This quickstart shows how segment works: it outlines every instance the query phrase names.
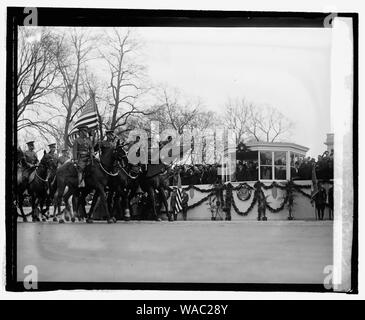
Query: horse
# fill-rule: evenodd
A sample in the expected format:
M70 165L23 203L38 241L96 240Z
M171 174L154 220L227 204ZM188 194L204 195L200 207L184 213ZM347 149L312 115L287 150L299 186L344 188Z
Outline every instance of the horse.
M35 171L30 175L30 179L27 181L22 180L18 186L18 205L20 209L23 219L23 221L27 221L26 217L23 210L24 192L27 190L31 198L32 212L32 218L33 222L40 221L39 217L39 212L44 216L46 216L41 220L46 221L47 217L44 210L43 212L43 207L47 198L49 190L49 175L53 167L54 163L53 157L44 151L44 155L41 160L38 166L35 167ZM40 211L38 212L38 204ZM34 178L32 177L34 172Z
M169 221L173 221L171 213L169 212L167 198L164 190L168 190L168 186L166 182L168 177L164 177L165 168L165 164L147 164L147 168L144 173L140 175L138 181L140 186L143 191L147 192L150 199L152 205L152 209L153 219L157 221L161 221L157 214L156 205L156 201L155 190L157 190L159 195L160 200L163 204L165 208L167 216Z
M24 198L24 193L26 189L26 184L23 180L24 162L24 154L22 150L18 146L17 153L17 201L17 205L19 209L24 222L27 222L27 218L24 212L23 206Z
M106 195L105 188L109 183L111 176L114 176L113 172L115 160L114 151L112 150L99 160L95 158L92 159L90 164L85 167L84 176L85 187L81 188L78 187L77 170L72 162L67 162L57 169L55 184L53 188L55 194L54 207L54 221L56 221L56 210L60 215L60 208L63 197L66 205L66 210L69 210L68 200L71 195L73 195L73 206L80 221L85 215L87 223L93 222L92 215L98 197L100 197L102 208L106 216L108 223L116 222L115 218L110 215ZM85 199L88 194L95 189L95 193L91 207L88 213L86 215L85 208L86 203ZM68 187L68 191L64 194L66 186ZM70 220L75 221L74 214ZM61 218L60 222L64 222L62 218ZM79 210L82 211L80 216Z
M118 175L110 179L108 198L108 203L110 206L110 210L113 210L112 203L114 203L114 207L118 208L118 206L124 208L124 215L123 217L125 221L130 221L130 211L129 207L130 197L130 191L135 190L137 186L136 182L140 173L140 168L138 165L134 165L128 162L127 152L124 149L124 145L121 145L119 139L114 153L118 164Z
M69 204L69 198L73 196L72 200L73 206L74 211L76 211L77 203L76 203L79 191L78 186L77 170L75 166L72 162L66 162L58 168L57 168L55 177L53 181L51 186L51 190L50 194L53 199L54 208L53 213L53 221L62 223L66 220L70 220L69 216L64 213L71 213L71 208ZM61 212L61 207L62 199L64 200L65 206L65 210ZM80 222L84 217L77 213L76 216ZM72 223L76 221L74 213L71 216ZM61 213L65 214L58 221L57 217L62 214Z
M105 171L109 176L108 188L109 188L107 200L109 212L113 213L117 210L122 207L124 208L124 212L123 217L125 221L130 221L130 214L129 203L130 195L129 197L130 190L135 189L136 183L140 169L139 165L133 165L128 162L127 154L124 149L124 145L121 145L119 139L115 148L104 148L100 158L103 163L105 158L110 158L112 155L115 160L114 167L114 172ZM94 210L99 194L95 193L90 210ZM115 221L115 215L111 218Z

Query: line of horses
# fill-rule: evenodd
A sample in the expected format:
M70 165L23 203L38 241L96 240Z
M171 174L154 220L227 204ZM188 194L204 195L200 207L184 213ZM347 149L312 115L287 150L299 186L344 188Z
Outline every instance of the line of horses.
M124 208L122 215L126 221L130 219L129 201L136 193L139 188L148 193L151 202L153 218L159 222L156 206L156 200L161 201L165 208L169 221L173 220L168 208L168 204L165 190L168 190L166 166L162 164L147 164L146 168L138 164L130 164L123 145L118 141L115 147L105 148L100 155L100 159L93 157L90 164L85 168L84 175L85 187L80 188L78 184L77 169L73 162L69 161L58 167L57 162L51 154L45 152L41 160L34 170L33 179L29 180L24 180L22 173L25 169L23 153L18 149L17 160L17 179L16 202L23 220L28 221L23 209L24 195L27 190L31 200L31 213L32 221L45 221L51 217L55 221L63 222L67 220L92 222L94 210L98 202L103 213L108 223L116 222L115 208ZM86 197L93 191L94 195L90 209L86 213ZM53 215L49 214L52 201L54 206ZM68 201L72 195L72 210ZM62 199L66 207L61 211Z

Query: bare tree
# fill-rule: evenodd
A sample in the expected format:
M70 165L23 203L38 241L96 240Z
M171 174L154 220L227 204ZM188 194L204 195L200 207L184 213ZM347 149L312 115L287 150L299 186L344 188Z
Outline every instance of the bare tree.
M179 134L183 134L185 128L189 128L191 129L200 112L201 105L200 101L193 102L182 99L181 95L177 89L171 89L163 88L157 93L158 101L155 107L155 112L150 119L154 120L159 121L161 130L170 129L176 130Z
M40 29L29 29L26 27L19 27L18 54L17 87L17 109L18 131L27 128L36 127L44 133L49 129L49 120L32 120L41 113L39 109L49 106L43 99L55 89L55 80L58 74L58 70L56 64L55 54L54 53L59 44L59 40L57 36L53 34L50 30Z
M247 130L256 141L274 142L283 138L288 134L293 127L293 122L291 121L278 110L275 108L269 106L261 107L253 107L251 104L250 109L250 113Z
M265 107L255 105L243 99L234 101L229 100L226 105L224 116L224 122L226 126L234 130L236 134L236 144L252 139L257 141L274 142L284 138L287 133L293 128L293 123L278 110L275 108L268 106L263 106Z
M235 100L229 99L225 106L224 121L225 126L233 130L234 130L236 139L236 144L240 143L246 139L249 131L248 126L249 118L252 113L252 104L248 103L245 99Z
M91 40L85 32L74 29L69 33L64 33L55 53L56 57L57 68L61 77L59 88L56 92L61 99L61 104L64 111L62 113L64 117L63 140L64 145L67 146L67 139L71 124L75 117L82 108L84 101L80 97L80 89L82 73L85 72L85 68L86 62L90 59L90 53L92 49L92 44Z
M101 57L106 61L110 74L110 78L108 88L110 93L108 97L109 111L109 119L105 119L110 129L115 130L120 133L130 130L129 120L135 116L140 115L149 115L149 110L143 110L137 106L137 99L149 89L144 86L145 74L145 67L138 61L137 57L140 43L137 39L133 37L131 29L125 31L114 27L112 35L107 37L107 49L100 50Z

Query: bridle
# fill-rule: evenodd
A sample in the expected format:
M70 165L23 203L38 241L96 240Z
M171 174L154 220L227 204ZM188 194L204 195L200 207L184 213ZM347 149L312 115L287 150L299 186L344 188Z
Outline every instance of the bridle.
M122 147L128 144L124 144L116 147L115 152L118 156L116 158L118 163L118 167L123 171L125 175L127 175L130 179L134 180L138 178L139 174L135 175L137 176L132 176L125 168L126 165L125 164L123 160L126 159L128 159L128 155L126 151ZM118 152L118 148L120 148L123 150L124 154L125 155L119 156Z
M106 170L103 166L100 160L99 164L101 168L107 175L115 177L118 176L119 172L118 171L115 173L111 173Z
M44 166L46 169L47 170L51 169L47 167L49 166L41 162L40 164L35 167L35 177L36 177L40 180L45 183L48 183L49 179L49 174L47 174L47 178L45 179L44 179L38 175L40 174L37 173L37 171L40 166Z

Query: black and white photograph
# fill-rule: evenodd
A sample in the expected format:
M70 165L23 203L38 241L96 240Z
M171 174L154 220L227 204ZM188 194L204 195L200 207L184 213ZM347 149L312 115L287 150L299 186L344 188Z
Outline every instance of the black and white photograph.
M7 10L7 187L7 276L9 289L18 291L95 288L99 289L246 290L333 292L355 292L357 288L357 152L357 70L357 15L353 13L198 11L12 7Z

